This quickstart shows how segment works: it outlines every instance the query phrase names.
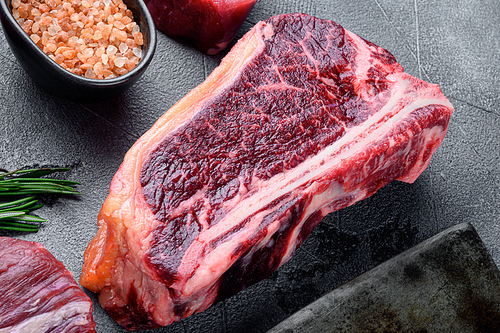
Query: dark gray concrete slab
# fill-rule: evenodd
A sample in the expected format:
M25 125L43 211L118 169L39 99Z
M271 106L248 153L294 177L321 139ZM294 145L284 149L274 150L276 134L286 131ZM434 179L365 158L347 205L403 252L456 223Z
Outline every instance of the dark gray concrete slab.
M500 332L500 272L471 224L463 223L448 229L366 272L322 297L273 328L268 333L321 333L406 332Z
M258 0L238 36L249 30L253 24L274 14L298 11L336 21L349 30L391 51L409 73L440 85L455 107L447 136L428 168L414 184L392 183L367 200L325 218L291 260L268 279L209 309L182 322L151 332L265 332L295 312L349 280L445 229L462 222L471 222L498 266L500 262L500 168L499 77L500 33L498 0L438 0L367 0L351 1L329 0ZM0 167L9 169L37 165L60 165L73 167L67 177L82 182L82 195L76 199L61 198L39 210L39 214L48 219L46 226L36 234L0 233L42 243L79 278L85 248L97 229L96 222L97 214L107 194L109 183L120 164L125 153L137 138L149 128L160 115L203 80L220 62L221 56L210 57L159 33L158 48L150 67L138 83L120 97L110 101L92 104L76 104L52 97L35 86L14 58L0 29ZM95 302L95 317L98 332L125 332L108 317L98 304L95 295L90 295Z

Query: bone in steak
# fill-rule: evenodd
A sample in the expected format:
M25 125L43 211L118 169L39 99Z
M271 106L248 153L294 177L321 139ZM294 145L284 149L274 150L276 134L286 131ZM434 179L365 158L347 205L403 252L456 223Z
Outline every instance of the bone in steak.
M188 42L202 52L213 55L218 53L227 47L236 35L238 31L256 2L256 0L146 0L145 2L151 14L157 28L169 36L181 38Z
M59 333L65 332L84 333L95 332L95 325L92 315L92 302L77 284L71 272L39 243L4 237L0 237L0 332L33 332L42 333L46 332Z
M207 308L217 300L226 297L268 276L287 260L326 214L352 204L375 193L381 187L394 180L413 182L426 167L432 155L444 137L453 108L438 87L406 74L390 53L329 21L302 14L288 14L273 17L257 24L233 48L209 77L163 115L130 149L112 181L109 194L98 216L99 231L86 250L81 284L99 294L100 303L112 317L129 330L166 325Z

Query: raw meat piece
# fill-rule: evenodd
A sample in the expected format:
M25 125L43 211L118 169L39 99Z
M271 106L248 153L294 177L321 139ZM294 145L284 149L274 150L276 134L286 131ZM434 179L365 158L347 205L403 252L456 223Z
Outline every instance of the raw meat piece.
M77 284L71 272L39 243L4 237L0 237L0 333L13 332L51 332L55 333L60 332L84 333L95 332L95 325L92 315L92 303L90 299Z
M171 37L179 37L187 41L199 50L210 55L217 54L228 46L235 36L257 0L146 0L145 2L158 29Z
M207 308L217 300L227 297L268 276L288 259L325 215L374 194L381 187L394 180L413 182L426 167L432 155L443 140L453 108L438 87L406 74L390 53L329 21L302 14L287 14L273 17L256 25L234 47L207 79L170 109L130 149L110 185L110 192L98 216L99 231L86 250L81 284L99 294L100 303L112 317L129 330L166 325Z

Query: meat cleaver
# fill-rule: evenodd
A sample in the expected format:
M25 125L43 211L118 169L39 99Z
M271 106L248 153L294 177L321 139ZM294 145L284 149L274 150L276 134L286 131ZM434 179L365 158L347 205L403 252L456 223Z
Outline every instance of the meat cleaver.
M488 252L473 226L468 223L461 223L436 235L366 272L334 290L293 315L272 329L268 333L382 332L386 333L397 332L500 332L500 272Z

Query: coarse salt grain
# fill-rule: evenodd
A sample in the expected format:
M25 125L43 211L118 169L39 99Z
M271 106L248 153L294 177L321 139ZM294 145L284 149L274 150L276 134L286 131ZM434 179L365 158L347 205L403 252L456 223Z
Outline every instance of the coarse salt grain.
M54 44L50 43L46 45L48 51L51 52L55 52L57 50L57 46Z
M128 46L128 45L122 42L119 46L119 51L123 54L127 51L129 47Z
M85 73L85 77L88 78L94 78L95 76L95 75L94 71L92 67L91 67L87 68L87 69Z
M109 45L106 50L107 56L116 54L117 50L117 48L115 46L111 45Z
M100 62L96 62L93 67L94 73L97 75L102 75L103 69L103 64Z
M133 35L140 32L140 29L138 25L135 25L132 30L132 35Z
M50 25L47 30L50 35L53 36L57 34L61 29L60 26L56 25Z
M114 60L114 64L119 68L123 67L126 63L128 59L124 57L119 57Z
M35 21L32 26L31 29L34 35L35 34L39 31L40 26L39 28L39 23Z
M50 24L51 22L52 24L52 18L49 16L43 16L38 22L40 26L46 26Z
M127 40L127 33L116 28L113 28L111 34L110 40L112 40L112 37L114 37L119 41L123 42Z
M63 67L75 74L97 79L108 79L122 75L136 67L142 55L143 36L138 26L133 20L132 14L121 0L45 0L43 4L36 0L11 0L12 15L34 42L52 59Z
M136 25L136 23L135 22L131 22L131 23L126 24L126 28L128 31L132 31L133 29Z
M87 48L83 50L82 54L85 58L89 58L94 55L94 50L91 48Z
M42 38L39 35L35 34L31 34L30 37L35 43L39 43L37 42Z
M61 54L63 55L65 59L69 60L74 58L76 54L76 51L71 49L65 51Z
M133 54L138 58L141 58L142 56L142 49L138 47L134 47L132 50Z
M115 20L113 24L114 26L115 27L120 30L122 30L126 27L125 26L121 21L117 20Z
M105 52L105 51L104 47L100 47L95 51L95 55L99 57L101 57Z
M93 40L97 41L101 39L102 39L103 36L101 31L100 30L96 30L94 33L93 38L92 36Z

